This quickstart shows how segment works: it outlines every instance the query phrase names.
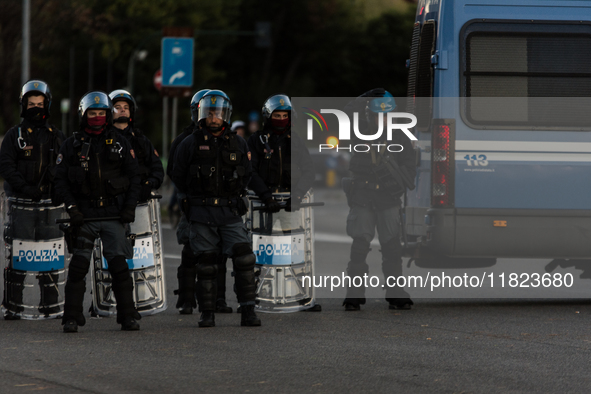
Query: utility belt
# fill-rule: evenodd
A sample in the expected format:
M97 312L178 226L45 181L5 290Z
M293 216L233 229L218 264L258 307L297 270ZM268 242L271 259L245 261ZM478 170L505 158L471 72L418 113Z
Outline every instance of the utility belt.
M79 201L79 203L80 207L87 208L97 208L114 206L118 205L118 199L115 197L111 198L104 199L90 200L83 200Z
M291 191L291 189L290 188L282 187L269 187L270 191L274 194L279 193L290 193Z
M375 190L384 190L384 185L380 185L379 183L371 181L363 180L347 177L343 178L341 182L343 191L348 194L354 189Z
M211 197L204 198L190 197L190 205L195 206L215 206L222 207L226 206L233 207L237 207L241 198L233 198Z

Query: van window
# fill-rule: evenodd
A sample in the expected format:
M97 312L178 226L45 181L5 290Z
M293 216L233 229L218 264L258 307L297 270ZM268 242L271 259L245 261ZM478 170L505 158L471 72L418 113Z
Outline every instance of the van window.
M471 124L476 125L547 126L555 128L566 123L571 127L579 127L588 122L577 118L577 113L586 106L588 114L590 101L575 98L589 97L591 93L591 26L578 24L530 23L493 23L482 22L470 24L463 29L462 62L462 96L473 98L492 98L466 100L465 113ZM555 99L518 99L523 98L551 98ZM494 100L500 97L513 99Z

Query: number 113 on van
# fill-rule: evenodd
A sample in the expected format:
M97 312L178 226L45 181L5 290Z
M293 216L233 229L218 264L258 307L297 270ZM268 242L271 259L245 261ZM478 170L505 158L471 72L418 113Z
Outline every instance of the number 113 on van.
M474 154L475 155L471 155L467 154L469 155L464 156L464 158L467 162L468 167L469 166L487 166L488 164L487 156L483 154L478 155Z

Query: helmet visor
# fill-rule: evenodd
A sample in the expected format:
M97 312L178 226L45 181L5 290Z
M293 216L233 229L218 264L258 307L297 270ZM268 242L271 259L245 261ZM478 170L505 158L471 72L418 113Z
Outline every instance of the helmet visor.
M198 112L198 121L209 118L213 119L215 118L220 119L229 124L230 119L231 115L232 106L229 100L221 96L214 95L203 97L200 101Z

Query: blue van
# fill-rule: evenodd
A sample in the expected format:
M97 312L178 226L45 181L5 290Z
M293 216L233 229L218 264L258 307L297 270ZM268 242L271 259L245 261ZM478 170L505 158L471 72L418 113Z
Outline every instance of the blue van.
M500 257L585 259L591 255L591 1L531 0L419 0L413 33L409 71L407 111L417 114L417 170L416 188L406 194L404 211L407 253L419 262L427 264L469 262L493 263Z

